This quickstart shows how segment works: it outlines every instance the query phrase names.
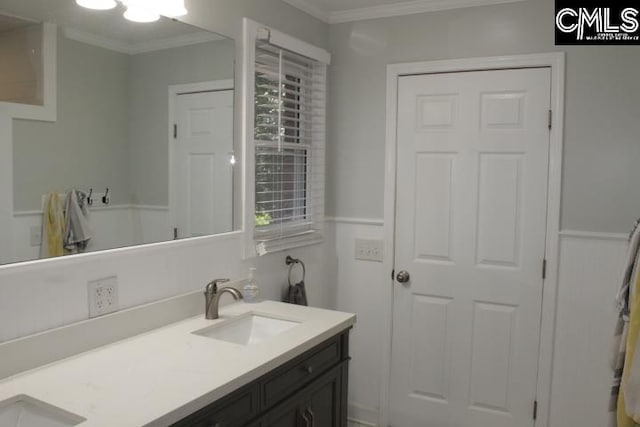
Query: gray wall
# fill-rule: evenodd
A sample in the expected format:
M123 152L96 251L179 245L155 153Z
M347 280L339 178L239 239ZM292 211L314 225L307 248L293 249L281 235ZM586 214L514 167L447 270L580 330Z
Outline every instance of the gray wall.
M21 120L14 120L14 209L18 211L41 209L41 195L51 191L63 192L71 187L87 190L91 187L102 193L107 186L113 191L113 203L128 202L128 167L126 160L128 153L128 56L126 55L76 42L59 35L58 40L58 119L56 123Z
M192 83L208 80L233 79L235 52L233 40L223 40L130 56L78 42L60 36L58 42L58 119L55 123L24 120L16 120L14 127L14 203L15 211L36 210L40 208L42 194L52 191L63 192L72 187L103 192L108 186L112 193L112 204L134 203L168 206L168 86L173 84Z
M132 56L130 63L130 115L131 119L129 165L130 170L132 199L136 204L168 206L168 137L167 133L168 115L168 86L173 85L234 78L234 63L235 55L234 42L230 40L222 40Z
M640 199L637 184L640 180L640 168L634 166L634 159L640 159L640 89L637 83L637 72L640 68L640 49L636 47L554 47L553 0L531 0L523 2L494 6L480 7L334 25L330 29L330 49L333 55L333 63L330 69L330 115L328 149L328 214L343 217L383 218L383 205L386 65L391 63L544 52L563 50L567 52L565 151L562 214L562 227L568 229L605 232L626 232L640 213Z
M186 0L186 6L191 12L180 20L213 31L236 40L240 49L242 37L242 18L247 17L266 25L274 27L283 32L326 49L328 45L327 37L328 25L279 0Z

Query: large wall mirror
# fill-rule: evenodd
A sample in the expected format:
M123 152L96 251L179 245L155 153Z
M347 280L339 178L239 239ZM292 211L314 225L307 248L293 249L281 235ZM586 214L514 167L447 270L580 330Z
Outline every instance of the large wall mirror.
M234 136L234 40L167 18L150 23L134 23L124 19L122 5L106 12L79 7L74 0L0 0L0 103L39 105L42 101L42 75L48 71L40 53L44 23L56 24L57 116L54 122L17 118L12 119L13 185L13 213L10 222L0 227L10 227L11 248L5 248L2 264L229 232L240 228L241 213L236 211L238 185L237 140Z

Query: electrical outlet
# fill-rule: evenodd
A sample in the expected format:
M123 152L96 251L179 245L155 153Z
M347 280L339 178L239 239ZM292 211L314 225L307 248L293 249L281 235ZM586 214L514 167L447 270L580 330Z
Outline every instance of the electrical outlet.
M118 310L118 283L117 276L105 278L88 282L89 310L89 317L92 318L115 312Z
M380 240L374 240L356 239L355 244L355 259L369 261L382 262L384 254L384 242Z
M42 227L40 226L33 226L31 227L30 228L30 243L32 247L36 247L41 246L42 242Z

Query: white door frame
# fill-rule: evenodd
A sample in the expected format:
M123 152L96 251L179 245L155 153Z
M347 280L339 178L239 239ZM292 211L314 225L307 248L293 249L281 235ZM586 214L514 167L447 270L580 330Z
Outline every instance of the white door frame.
M394 269L395 257L396 172L397 150L397 119L398 81L401 76L436 73L522 68L551 67L551 88L552 128L550 134L549 173L548 178L546 246L547 273L544 283L537 385L538 416L535 422L535 427L548 427L549 421L553 350L557 291L558 254L559 246L563 141L564 131L565 53L554 53L477 58L409 63L387 65L386 147L386 153L384 203L384 271L390 272ZM393 280L382 297L389 303L383 306L383 317L386 321L383 336L387 346L383 356L379 425L388 427L389 417L393 304Z
M173 154L174 132L174 126L177 122L177 97L180 95L202 92L209 92L229 90L235 90L233 79L218 80L184 84L170 85L168 89L169 96L168 117L168 165L169 169L168 174L168 178L169 198L168 202L169 206L169 222L171 227L176 227L176 216L174 203L175 199L173 180L173 169L175 160ZM234 136L234 147L235 145L235 134Z

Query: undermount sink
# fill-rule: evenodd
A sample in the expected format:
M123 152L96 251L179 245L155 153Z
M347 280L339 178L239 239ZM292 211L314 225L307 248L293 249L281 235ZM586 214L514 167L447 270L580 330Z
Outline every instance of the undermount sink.
M58 408L24 395L19 395L4 401L0 403L0 426L5 427L66 427L75 426L85 421L85 419Z
M244 345L250 345L262 342L294 327L301 323L295 321L287 320L271 317L251 313L249 314L240 316L227 320L220 324L209 327L193 332L194 334L218 340Z

